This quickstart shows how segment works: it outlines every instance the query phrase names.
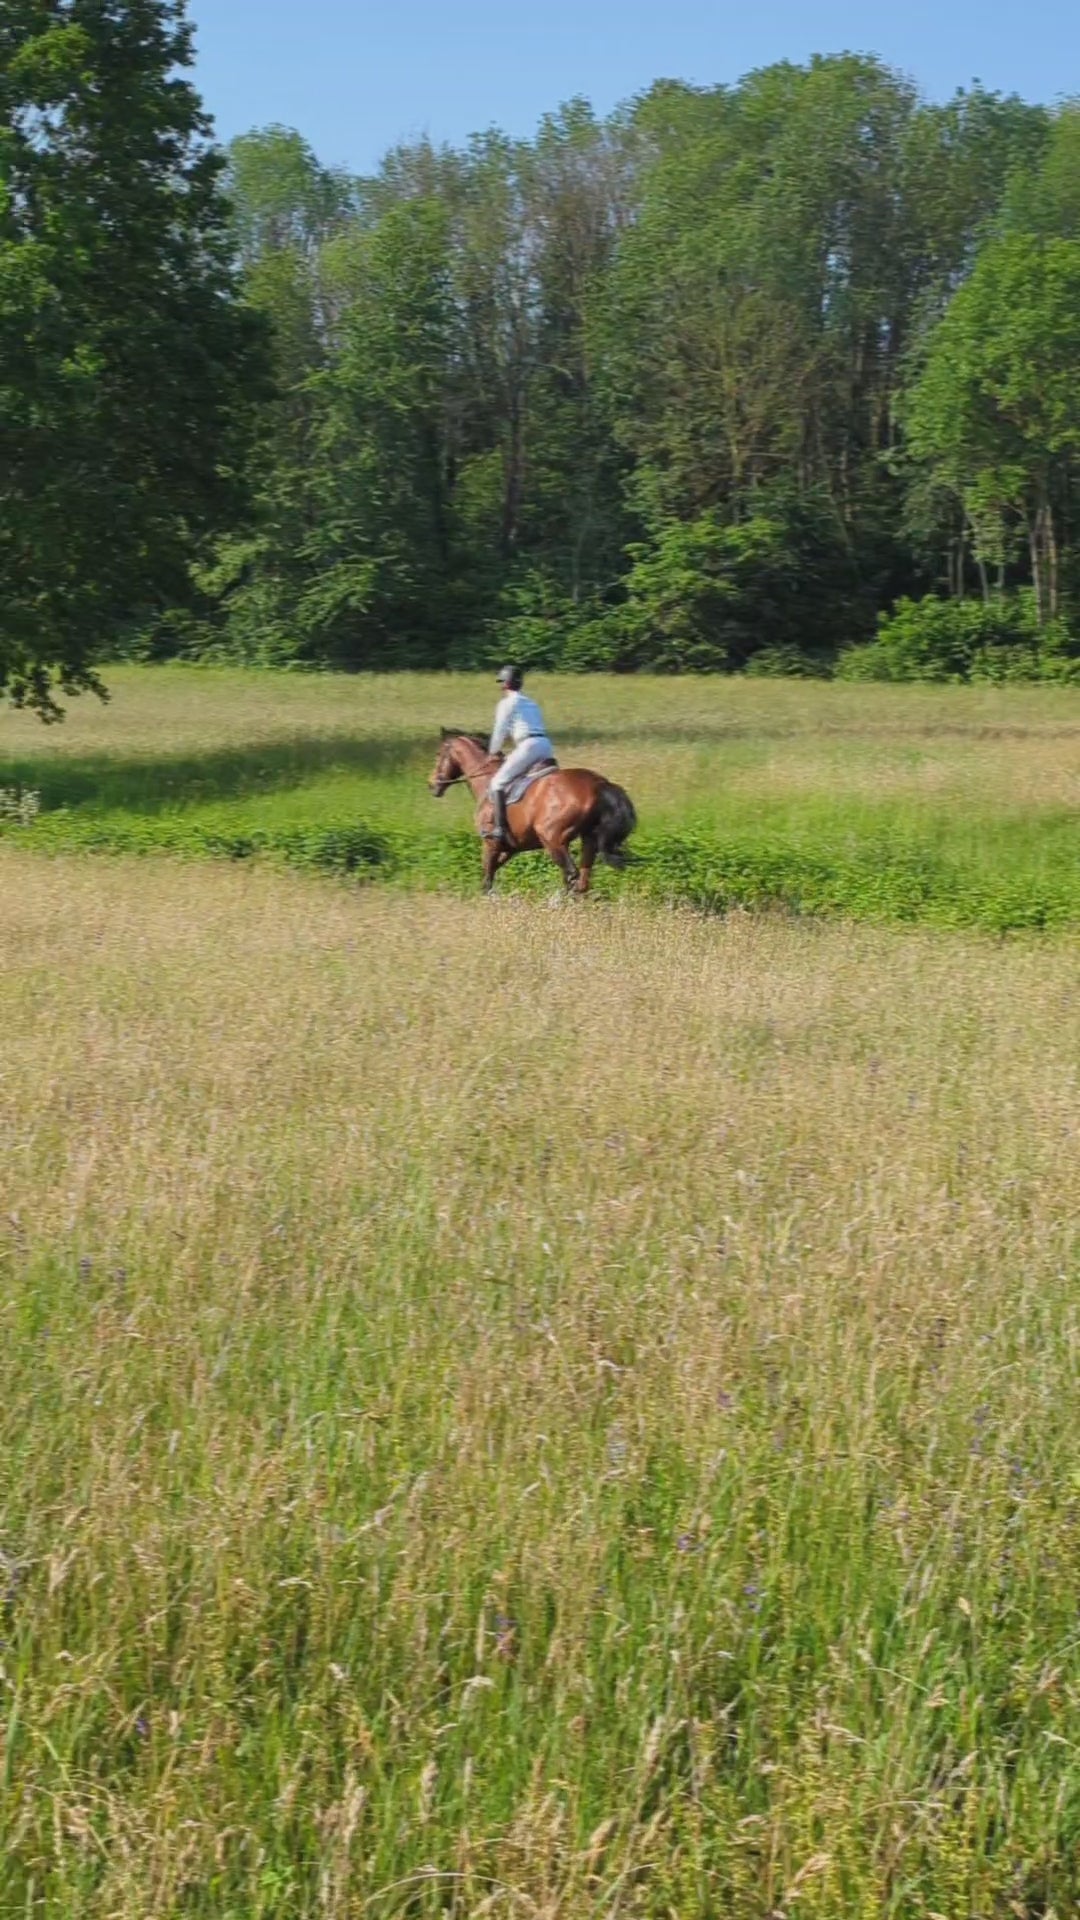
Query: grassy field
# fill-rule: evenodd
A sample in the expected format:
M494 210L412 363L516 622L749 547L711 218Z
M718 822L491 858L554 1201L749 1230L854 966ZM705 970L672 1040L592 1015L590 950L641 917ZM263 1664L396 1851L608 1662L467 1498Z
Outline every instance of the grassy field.
M631 876L604 883L609 898L627 891L714 908L777 904L803 912L1001 930L1080 925L1080 690L855 686L766 682L538 678L536 684L564 761L594 765L628 788L639 808L641 864ZM332 678L127 668L111 674L114 703L77 702L62 727L45 731L29 716L0 712L0 787L39 790L45 809L34 827L0 830L50 849L169 850L237 856L263 851L306 866L352 869L412 884L475 885L479 863L465 794L434 803L424 788L440 724L488 725L495 690L484 677L423 676ZM510 890L550 890L550 870L530 860L499 881Z
M0 711L0 788L41 795L34 821L0 820L0 1166L0 1914L121 1920L408 1916L785 1920L1059 1920L1080 1910L1080 1207L1080 979L1071 945L940 929L1033 930L1080 925L1080 694L1058 691L589 680L538 683L564 758L608 771L638 802L642 863L583 911L547 912L550 870L521 862L497 907L458 898L479 873L467 799L425 791L439 724L484 725L493 691L481 678L331 679L118 669L110 707L78 702L60 729ZM357 890L278 870L284 861L393 883ZM90 849L199 856L202 861L75 858Z
M721 922L622 903L595 913L343 887L247 866L42 858L0 847L0 1128L0 1913L104 1919L419 1916L1048 1920L1080 1911L1080 1315L1077 1291L1080 983L1070 947L734 913ZM152 814L190 805L196 767L245 807L238 770L287 769L278 694L237 686L220 708L195 675L180 681L168 759L152 733L157 683L45 740L54 794ZM1052 697L1024 698L1015 735L948 731L948 712L1002 728L1016 701L885 703L882 760L914 818L969 774L985 819L1053 793L1063 808L1075 738ZM857 786L878 758L845 746L842 694L829 738L799 689L739 690L743 732L715 694L725 795L846 766L852 808L880 804ZM398 758L333 771L339 741L396 738L384 714L346 713L326 685L295 689L292 805L341 789L411 807L426 720L406 715ZM659 806L667 768L701 789L702 742L675 739L674 692L659 744L582 688L605 762Z

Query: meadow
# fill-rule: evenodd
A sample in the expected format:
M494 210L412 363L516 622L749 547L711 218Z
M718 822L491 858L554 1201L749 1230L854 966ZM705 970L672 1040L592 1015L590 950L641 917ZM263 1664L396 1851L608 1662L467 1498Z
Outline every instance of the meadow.
M606 899L550 911L551 879L527 880L495 905L459 896L465 867L408 869L407 853L465 837L461 815L423 791L433 726L485 717L483 682L339 682L117 673L112 707L81 705L51 733L14 714L0 720L6 779L39 789L44 811L0 843L0 1138L0 1913L111 1920L404 1916L778 1920L1061 1920L1080 1909L1080 1220L1080 980L1073 942L768 911L661 909L613 876ZM814 808L853 861L883 820L1001 888L1056 884L1080 750L1080 710L1062 693L580 682L565 693L576 743L636 795L647 849L695 809L703 843L811 845ZM399 852L378 885L280 869L301 843L359 821ZM210 824L262 838L263 859L132 858L124 849L213 852Z
M750 680L537 676L535 684L564 762L595 766L630 790L641 818L634 874L605 882L608 898L636 895L712 908L777 906L797 912L1002 931L1080 925L1080 689L858 686ZM407 884L472 889L479 869L468 797L459 791L436 805L425 789L440 725L488 726L495 692L486 675L312 677L203 669L114 669L112 705L76 701L61 727L44 730L32 716L0 711L0 788L40 791L44 810L32 829L35 844L56 850L161 851L235 857L263 854L303 866L355 872ZM520 863L499 881L508 890L550 891L550 873L532 860Z

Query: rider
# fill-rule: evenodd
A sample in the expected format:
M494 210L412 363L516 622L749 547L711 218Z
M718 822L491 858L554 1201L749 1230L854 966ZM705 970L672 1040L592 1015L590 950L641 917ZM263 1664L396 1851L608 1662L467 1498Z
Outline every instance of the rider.
M512 748L492 778L489 789L494 815L491 838L505 842L510 840L506 814L506 791L520 775L541 760L554 760L555 755L538 705L522 691L523 675L519 667L508 665L500 669L496 679L503 692L496 710L489 751L497 754L508 737L513 741Z

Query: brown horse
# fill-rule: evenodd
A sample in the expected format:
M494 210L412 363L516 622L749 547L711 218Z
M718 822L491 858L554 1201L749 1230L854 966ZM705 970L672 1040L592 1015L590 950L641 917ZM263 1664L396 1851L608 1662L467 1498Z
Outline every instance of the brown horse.
M485 836L494 816L487 797L490 781L500 762L500 756L490 754L483 737L443 728L440 749L428 788L438 799L451 784L467 783L477 803L476 825L483 838L483 890L490 893L497 870L517 853L544 849L563 873L567 889L583 896L589 890L592 869L598 856L615 868L627 864L622 845L636 826L636 812L624 789L585 769L558 769L537 780L506 810L512 845ZM576 862L569 848L575 840L580 840L580 865Z

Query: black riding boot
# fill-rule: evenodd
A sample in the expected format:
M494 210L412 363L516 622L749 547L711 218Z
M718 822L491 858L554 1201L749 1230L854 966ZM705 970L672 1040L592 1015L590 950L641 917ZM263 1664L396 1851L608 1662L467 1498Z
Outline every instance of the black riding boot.
M511 843L507 820L507 804L505 792L496 789L489 792L493 811L493 820L491 837L506 844Z

